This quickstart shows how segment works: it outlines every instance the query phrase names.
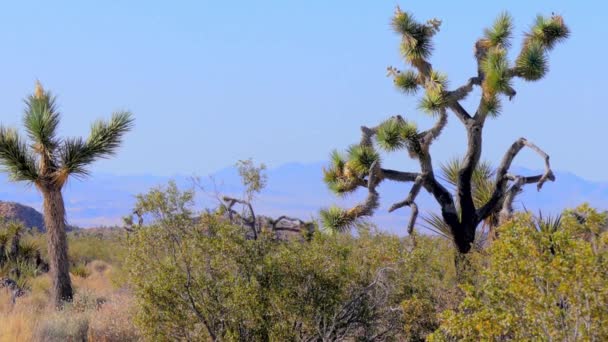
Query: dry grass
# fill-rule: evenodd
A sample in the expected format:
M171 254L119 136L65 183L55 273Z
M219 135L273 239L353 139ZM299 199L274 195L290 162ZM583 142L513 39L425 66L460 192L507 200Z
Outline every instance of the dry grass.
M31 291L25 296L20 298L13 305L9 294L4 290L0 290L0 342L27 341L80 341L84 340L109 342L116 341L136 341L140 339L136 328L132 322L132 298L127 291L114 288L111 280L113 267L101 261L95 261L86 266L91 274L85 278L72 275L72 279L76 292L74 301L59 312L49 309L48 303L50 279L45 275L29 280Z

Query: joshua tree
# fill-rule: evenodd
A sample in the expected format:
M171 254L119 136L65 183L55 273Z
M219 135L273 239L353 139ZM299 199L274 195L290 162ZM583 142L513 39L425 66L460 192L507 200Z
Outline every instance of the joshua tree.
M43 199L44 221L46 229L52 287L51 292L53 305L60 307L64 301L71 301L73 293L69 273L66 233L66 220L62 189L71 176L82 177L89 174L87 167L95 160L112 156L120 145L124 134L132 128L133 120L130 112L116 112L108 122L98 121L92 125L90 137L86 140L79 138L57 138L57 130L60 119L54 97L37 82L34 93L25 100L26 107L23 120L29 141L21 137L17 130L0 126L0 162L13 181L22 181L35 185L42 195Z
M474 54L478 67L475 74L463 85L452 90L448 89L446 76L433 68L429 61L433 49L432 38L439 30L441 21L433 19L423 23L416 21L412 15L397 8L391 25L402 38L401 51L411 70L402 71L389 66L388 75L392 77L397 88L407 94L424 91L419 108L437 119L435 124L427 130L418 130L415 124L399 116L392 117L375 127L362 127L361 143L350 146L345 156L334 151L330 167L324 170L325 181L334 192L341 194L353 192L359 187L367 188L368 196L364 202L348 210L332 207L321 212L324 225L338 229L348 228L361 217L371 215L378 206L377 185L385 180L414 183L406 199L389 207L390 212L408 205L412 211L408 231L413 229L418 212L415 200L422 187L429 192L441 207L441 218L448 227L457 248L463 254L470 250L478 225L492 217L508 218L512 210L513 199L525 185L535 183L540 191L544 183L555 179L550 167L548 155L526 138L517 139L506 152L494 175L488 196L482 202L474 199L474 184L475 170L479 168L482 149L482 134L486 120L500 115L502 97L514 98L516 92L512 85L515 78L531 81L540 80L548 70L547 54L558 43L568 37L569 31L561 16L538 17L524 38L521 50L513 64L508 61L507 52L511 45L512 21L508 14L502 14L474 45ZM449 111L463 124L467 134L467 147L465 156L458 162L452 180L455 186L454 194L437 180L431 158L430 147L447 123ZM512 161L525 146L540 154L545 163L545 173L532 176L509 174ZM388 152L403 150L420 163L420 172L404 172L382 168L377 146ZM470 112L459 103L476 88L482 89L476 112Z

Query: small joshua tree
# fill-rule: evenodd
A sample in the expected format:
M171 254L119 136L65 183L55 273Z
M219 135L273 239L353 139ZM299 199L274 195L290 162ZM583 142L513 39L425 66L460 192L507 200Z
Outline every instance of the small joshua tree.
M526 138L517 139L507 151L498 167L493 173L494 178L483 201L476 200L476 174L488 174L483 169L488 168L480 163L483 129L487 119L500 115L502 97L512 99L516 93L513 87L513 79L520 78L526 81L540 80L548 70L547 54L555 45L568 37L569 31L561 16L538 17L524 39L521 50L514 63L509 62L506 51L511 47L512 19L508 14L502 14L475 44L475 56L478 66L476 74L463 85L453 90L448 89L446 76L433 68L429 61L433 49L432 38L439 30L441 21L433 19L425 23L417 22L412 15L397 8L392 21L392 27L402 37L401 51L411 70L402 71L389 66L388 74L392 77L397 88L407 94L424 91L419 108L437 119L435 124L427 130L419 130L416 125L400 116L394 116L374 127L361 127L362 135L360 143L351 146L345 155L333 151L329 168L324 170L324 178L330 189L339 194L351 193L360 187L366 188L369 194L364 202L348 210L332 207L321 212L324 225L339 230L350 228L361 216L370 216L378 206L379 195L376 188L384 180L414 183L406 199L390 206L389 212L408 206L413 210L407 230L412 232L418 213L416 197L422 188L429 192L441 207L441 218L450 231L451 236L459 252L466 253L470 250L479 224L497 218L504 220L511 216L513 199L526 184L536 184L539 191L544 183L555 179L549 163L549 156ZM463 125L467 133L467 154L452 167L452 182L455 188L454 195L439 182L435 174L429 147L439 136L448 121L448 112L452 113ZM509 172L513 159L526 146L540 155L545 163L545 173L532 176L515 175ZM420 163L420 172L405 172L382 168L379 154L375 147L391 152L404 150ZM470 94L475 86L481 89L479 104L474 112L469 112L459 102Z
M42 195L43 199L44 222L46 227L50 270L52 281L51 295L53 305L60 308L64 301L71 301L73 294L69 272L66 232L66 218L62 190L69 178L88 175L88 166L95 160L112 156L120 145L124 134L132 128L133 120L130 112L119 112L114 114L109 122L98 121L92 125L90 137L86 140L79 138L57 138L57 130L60 120L60 115L55 104L55 98L48 92L44 90L41 84L37 82L34 94L25 99L26 106L23 121L29 141L23 139L16 130L0 126L0 162L13 181L22 181L35 185Z

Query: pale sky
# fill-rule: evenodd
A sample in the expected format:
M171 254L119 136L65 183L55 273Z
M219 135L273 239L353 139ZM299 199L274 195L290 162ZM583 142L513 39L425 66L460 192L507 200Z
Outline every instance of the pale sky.
M392 114L401 114L425 128L433 122L417 109L417 98L400 94L386 75L386 66L404 67L398 50L399 39L389 27L389 20L397 3L423 21L435 17L444 21L435 40L434 67L448 75L452 87L459 86L476 72L472 45L498 14L507 9L514 17L516 26L511 57L517 54L522 34L539 14L561 13L572 30L571 39L556 47L550 56L550 72L545 79L532 83L515 82L517 97L504 104L503 115L486 125L484 157L497 164L507 147L522 135L550 153L554 168L594 180L608 180L608 157L605 153L608 127L608 114L599 99L605 99L607 72L605 67L608 5L602 1L278 1L12 1L3 3L0 12L0 40L3 46L0 67L0 121L7 125L20 125L24 97L32 91L36 78L57 94L63 115L62 134L85 135L92 120L110 115L113 110L131 109L136 117L136 126L116 158L95 164L96 171L118 174L206 174L233 164L236 160L250 157L273 166L291 162L314 162L326 159L332 148L345 148L359 139L359 125L375 125ZM448 128L432 150L436 163L463 153L465 132L452 115ZM402 154L385 158L390 166L415 170L417 166ZM542 161L527 151L515 163L529 168L542 168ZM468 103L472 111L477 100L474 95Z

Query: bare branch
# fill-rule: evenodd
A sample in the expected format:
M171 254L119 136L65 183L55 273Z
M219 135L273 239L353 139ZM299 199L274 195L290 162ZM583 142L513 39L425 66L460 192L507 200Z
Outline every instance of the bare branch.
M451 102L456 102L461 100L465 98L473 89L475 85L481 85L481 78L477 76L469 78L466 84L452 91L446 92L446 98Z
M255 241L258 238L256 226L256 218L255 213L252 206L250 202L230 197L224 195L223 199L227 205L227 209L229 213L229 218L232 222L235 212L232 208L236 203L240 204L244 206L249 209L250 219L242 218L243 223L249 227L250 227L253 233Z
M388 169L380 169L380 173L383 179L386 179L399 182L414 182L420 174L421 173L411 172L405 172Z
M437 121L433 127L426 131L421 134L423 136L422 143L424 149L427 151L431 144L441 133L443 129L447 123L447 114L445 109L442 109L439 113L439 117Z
M412 211L408 225L408 234L412 234L414 227L418 214L418 208L414 201L419 193L424 179L422 175L417 177L417 178L409 193L408 197L404 200L396 203L392 205L389 209L389 213L394 211L405 206L409 206L412 210Z
M495 189L490 199L483 207L478 210L478 218L482 220L489 216L493 211L497 210L501 202L508 207L512 203L505 203L508 195L514 196L521 188L525 184L529 184L536 183L539 192L546 181L555 181L555 177L550 165L550 156L537 146L524 138L520 138L512 144L506 153L499 167L496 172L496 180ZM528 147L541 156L545 164L545 172L541 175L525 177L509 175L508 171L514 159L517 155L524 147ZM508 181L514 181L515 183L508 192L506 189Z

